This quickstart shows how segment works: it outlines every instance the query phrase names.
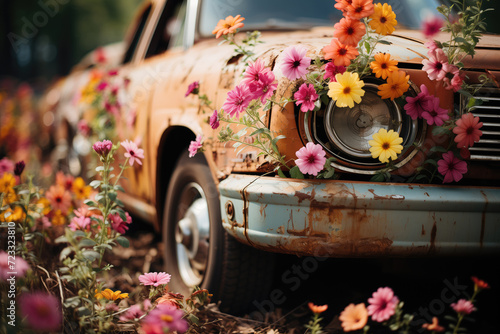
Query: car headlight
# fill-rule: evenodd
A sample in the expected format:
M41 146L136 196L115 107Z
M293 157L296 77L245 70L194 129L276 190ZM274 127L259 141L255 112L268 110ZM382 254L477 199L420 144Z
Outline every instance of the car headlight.
M352 108L336 106L335 101L331 101L326 107L312 113L310 118L304 117L303 124L307 140L319 143L331 154L338 159L334 166L341 170L363 174L373 174L386 166L378 160L371 157L369 141L373 139L373 135L381 129L392 130L398 133L403 140L404 149L395 162L396 167L400 167L412 158L416 153L413 143L422 141L425 134L425 124L420 120L413 120L406 113L401 100L382 99L377 93L379 84L384 82L376 79L365 80L365 93L361 102ZM406 95L416 96L418 92L412 83Z

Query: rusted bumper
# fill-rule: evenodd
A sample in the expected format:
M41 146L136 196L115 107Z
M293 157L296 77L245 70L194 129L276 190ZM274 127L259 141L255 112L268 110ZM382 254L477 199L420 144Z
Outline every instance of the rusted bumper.
M232 175L219 184L223 225L228 232L242 242L258 248L274 252L331 257L347 257L427 255L439 254L446 255L500 253L500 188L488 188L382 183L283 179L279 178L242 175Z

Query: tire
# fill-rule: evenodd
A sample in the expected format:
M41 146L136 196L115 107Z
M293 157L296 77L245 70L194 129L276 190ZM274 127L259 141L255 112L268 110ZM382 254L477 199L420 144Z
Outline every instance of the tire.
M254 302L266 297L273 279L272 270L274 263L274 254L260 251L238 242L223 229L221 219L219 194L204 156L199 154L192 158L188 157L187 152L178 160L167 190L163 223L164 259L166 272L172 275L168 288L173 292L180 293L187 297L195 286L207 289L213 296L212 301L220 301L220 311L236 314L240 314L251 310Z

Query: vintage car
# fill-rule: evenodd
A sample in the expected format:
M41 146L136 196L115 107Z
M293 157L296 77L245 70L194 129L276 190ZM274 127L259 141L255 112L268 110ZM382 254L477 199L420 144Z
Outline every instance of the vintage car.
M117 123L118 140L130 139L138 142L145 152L143 164L126 170L125 192L121 198L131 213L153 224L163 238L165 270L172 275L170 290L185 293L194 286L207 288L226 310L236 312L264 294L272 276L273 252L303 256L330 257L451 256L497 254L500 248L500 89L493 86L479 89L474 100L483 102L471 110L483 123L481 139L469 149L468 171L459 182L444 185L440 179L429 184L414 175L429 163L428 157L448 141L422 119L411 119L396 100L382 99L377 94L375 76L366 80L366 95L354 108L338 107L331 100L305 114L294 102L271 108L262 113L271 132L286 137L276 143L282 155L293 161L297 151L309 142L321 145L336 171L332 179L278 177L271 161L250 146L239 153L228 143L217 142L217 132L209 124L210 114L201 107L198 95L185 93L192 82L199 82L199 94L204 94L216 109L220 109L230 91L240 82L245 58L234 54L234 46L215 38L212 32L220 19L239 14L246 18L242 30L259 30L262 35L253 52L277 75L279 94L291 97L297 88L278 75L284 49L293 45L304 46L312 58L322 56L322 49L332 41L334 24L343 17L332 1L319 1L305 5L303 1L148 0L141 7L125 41L126 48L119 69L120 75L127 78L128 113L135 113L128 129ZM408 96L416 97L424 83L451 115L465 109L459 93L436 86L422 69L422 60L428 57L424 38L419 28L427 14L437 14L438 0L414 1L389 1L397 16L398 26L394 33L385 37L376 50L390 54L410 77ZM70 171L81 172L74 157L88 155L90 145L85 146L76 126L81 117L74 100L91 76L92 68L75 70L48 93L51 98L47 107L55 113L59 144L68 146ZM480 74L487 74L493 82L500 79L500 37L486 33L475 48L475 56L464 59L468 83L479 83ZM380 128L398 132L404 148L387 173L387 165L371 156L368 143ZM202 133L206 141L205 151L188 157L188 146ZM377 175L389 175L389 182L379 182Z

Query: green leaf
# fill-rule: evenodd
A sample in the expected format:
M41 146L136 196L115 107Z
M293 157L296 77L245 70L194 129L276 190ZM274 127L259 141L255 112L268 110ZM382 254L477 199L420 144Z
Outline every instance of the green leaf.
M287 178L283 171L282 172L281 168L278 168L277 171L278 175L282 178Z
M84 203L85 204L92 207L97 207L98 205L98 204L91 200L85 200Z
M447 152L447 149L441 146L434 146L428 151L433 152L443 152L443 153Z
M68 238L67 240L66 236L61 236L55 239L55 243L66 243L68 242Z
M99 258L100 258L100 253L97 252L92 250L84 250L82 253L83 256L88 260L92 262Z
M91 182L90 183L89 185L95 189L99 187L101 185L102 181L100 180L95 180Z
M130 242L129 242L128 238L127 238L123 236L119 236L116 238L116 242L121 246L127 248L130 246Z
M426 164L430 164L435 166L436 168L438 165L436 161L437 160L432 159L428 159L424 161L424 165Z
M91 315L92 314L91 310L86 307L82 306L83 307L80 307L76 309L77 313L80 317L85 316Z
M94 169L98 172L104 171L104 166L99 166Z
M108 196L110 200L115 201L117 197L117 193L113 192L109 192L111 193L108 193Z
M82 248L84 247L88 247L96 245L96 243L95 241L91 239L86 238L84 239L83 239L79 242L78 247Z
M64 260L72 251L73 250L69 247L65 247L67 248L64 248L61 252L59 257L60 261Z
M304 175L303 174L300 170L298 166L295 166L291 168L290 173L291 177L297 179L304 179Z
M386 45L391 45L392 43L388 41L384 40L379 40L378 43Z
M371 177L370 181L375 182L384 182L385 180L384 174L382 173L379 173L375 174L375 175Z

